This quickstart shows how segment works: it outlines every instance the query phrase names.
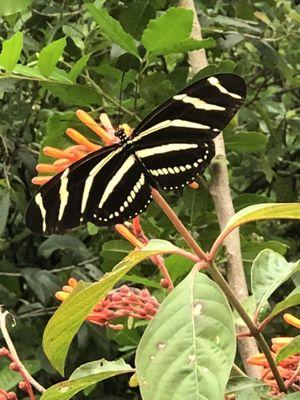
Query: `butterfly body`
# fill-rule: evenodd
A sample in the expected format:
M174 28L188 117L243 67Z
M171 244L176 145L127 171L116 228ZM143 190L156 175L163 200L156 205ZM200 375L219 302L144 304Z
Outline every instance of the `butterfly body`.
M122 128L115 132L119 142L90 154L55 176L38 191L31 201L26 214L27 225L35 232L47 234L63 232L88 221L100 226L119 223L134 217L144 211L151 201L151 187L162 188L170 190L182 187L193 181L197 175L201 174L209 164L215 153L215 149L213 140L229 122L241 105L245 97L245 84L241 78L232 74L220 74L196 82L177 94L157 108L135 128L128 138Z

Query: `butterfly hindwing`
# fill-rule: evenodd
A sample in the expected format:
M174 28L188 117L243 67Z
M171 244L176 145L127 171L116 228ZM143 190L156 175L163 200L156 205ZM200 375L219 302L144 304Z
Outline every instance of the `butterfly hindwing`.
M99 189L95 187L91 195L91 200L88 206L90 211L87 219L97 225L109 225L123 222L134 217L144 211L147 207L151 200L151 188L148 182L147 173L142 165L132 153L117 168L115 173L111 178L101 195L97 193ZM93 199L98 198L97 204L94 204Z

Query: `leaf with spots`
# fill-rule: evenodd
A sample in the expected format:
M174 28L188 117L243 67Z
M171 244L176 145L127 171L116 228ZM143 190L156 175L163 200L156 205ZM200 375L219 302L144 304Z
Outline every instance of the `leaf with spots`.
M232 312L225 297L216 284L203 273L199 273L194 269L175 289L162 304L156 317L151 321L144 334L137 350L136 363L138 379L143 400L180 400L184 398L199 400L223 400L226 386L235 355L236 347L234 324Z

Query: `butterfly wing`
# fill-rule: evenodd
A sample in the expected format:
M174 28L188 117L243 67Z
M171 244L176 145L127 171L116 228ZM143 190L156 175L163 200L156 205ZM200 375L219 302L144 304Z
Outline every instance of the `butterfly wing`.
M106 147L87 156L73 164L68 168L54 177L37 192L29 204L25 217L27 225L35 232L41 234L61 233L68 229L75 227L87 221L91 221L97 225L108 225L123 221L137 214L147 206L151 198L151 190L145 179L143 167L133 154L121 145L114 145Z
M239 76L232 74L220 74L201 80L192 84L157 108L136 127L131 138L138 156L156 182L166 189L177 188L193 181L196 175L202 173L209 164L215 153L213 140L229 122L243 103L246 93L245 83Z

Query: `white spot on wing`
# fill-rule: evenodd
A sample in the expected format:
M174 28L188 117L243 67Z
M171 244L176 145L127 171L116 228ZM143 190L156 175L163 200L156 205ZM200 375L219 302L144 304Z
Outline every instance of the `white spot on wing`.
M193 129L207 130L211 129L211 127L207 125L202 124L193 122L186 120L177 119L173 120L166 120L159 123L146 130L141 132L137 137L132 140L132 142L138 141L143 137L148 135L154 132L163 130L164 129L171 127L175 127Z
M115 150L98 163L90 172L88 177L86 180L83 192L82 200L81 205L81 213L83 214L85 210L89 195L93 182L94 178L107 163L108 162L118 153L123 149L120 147Z
M195 148L199 147L198 146L197 144L181 143L170 143L172 144L168 144L154 147L136 151L136 155L142 158L146 158L147 157L152 156L155 154L162 154L174 151L180 151Z
M63 173L60 178L61 183L59 192L60 198L60 204L58 217L58 221L61 221L66 207L68 202L69 193L67 189L68 182L68 178L69 168L67 168Z
M241 99L242 97L239 95L235 93L230 92L220 84L219 80L215 77L211 77L206 80L211 84L211 85L217 87L220 92L228 95L232 97L237 99Z
M43 204L43 199L41 193L38 193L35 197L35 201L38 206L40 209L41 214L42 218L42 229L44 233L46 230L46 210Z
M100 208L102 208L105 202L106 202L110 195L114 190L128 170L134 165L135 161L135 159L133 155L132 155L127 158L127 159L123 164L121 167L109 182L105 189L98 206Z
M210 111L212 110L217 111L224 111L227 109L224 107L213 104L207 103L204 101L200 99L195 97L191 97L186 94L180 94L173 97L176 100L180 100L188 104L192 104L196 109L200 109Z

